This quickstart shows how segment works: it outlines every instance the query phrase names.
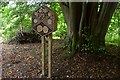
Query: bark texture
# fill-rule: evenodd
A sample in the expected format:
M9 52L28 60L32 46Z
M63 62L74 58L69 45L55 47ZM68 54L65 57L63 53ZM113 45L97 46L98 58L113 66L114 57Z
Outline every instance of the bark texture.
M111 19L116 7L117 7L117 2L100 2L102 3L94 2L68 2L70 3L66 2L67 3L62 2L61 4L60 2L61 8L65 17L65 20L68 26L68 38L71 42L71 49L73 54L79 49L80 49L81 45L83 47L85 45L93 46L104 47L105 45L105 36L108 29L109 23Z

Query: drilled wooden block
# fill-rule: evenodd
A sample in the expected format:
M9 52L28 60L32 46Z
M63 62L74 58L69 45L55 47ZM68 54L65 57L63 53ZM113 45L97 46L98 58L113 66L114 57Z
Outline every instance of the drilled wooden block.
M43 6L41 7L35 11L33 12L32 17L32 23L33 29L37 32L42 36L47 35L53 32L57 29L57 21L58 19L56 13L52 10L46 6Z

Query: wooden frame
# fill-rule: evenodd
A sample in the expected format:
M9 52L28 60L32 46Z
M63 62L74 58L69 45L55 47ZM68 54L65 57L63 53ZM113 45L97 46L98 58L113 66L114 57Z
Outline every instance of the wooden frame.
M52 10L46 6L43 6L37 9L37 10L33 12L32 17L32 24L33 30L40 34L42 37L41 36L42 42L42 60L41 58L42 64L42 76L45 76L45 56L46 46L45 48L46 44L45 36L48 35L48 78L51 78L52 74L52 32L54 32L57 28L57 23L58 19L56 13Z

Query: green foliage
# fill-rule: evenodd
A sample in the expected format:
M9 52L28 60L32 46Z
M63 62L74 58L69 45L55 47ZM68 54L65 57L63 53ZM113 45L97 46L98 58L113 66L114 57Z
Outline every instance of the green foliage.
M83 44L81 47L81 52L87 52L94 53L92 52L103 54L107 53L106 52L106 48L104 47L100 47L96 45L88 44Z
M94 53L92 52L101 53L106 53L106 51L105 47L100 46L98 45L94 45L94 43L92 43L93 41L96 37L92 35L88 35L90 36L83 34L82 33L82 38L83 36L87 44L85 44L79 45L78 43L78 48L79 48L81 52L87 52Z
M31 31L32 27L31 26L31 14L34 9L34 8L28 5L27 6L27 1L26 3L20 2L16 2L18 3L6 3L6 6L2 7L1 6L0 12L1 12L0 14L0 18L2 22L1 23L3 24L0 24L0 29L2 29L2 37L5 39L3 40L8 40L15 37L16 33L21 30L27 31Z
M51 3L51 8L57 13L58 17L58 22L57 31L53 33L53 36L56 37L65 38L67 34L66 30L67 28L67 26L64 20L64 17L60 7L59 3Z
M22 30L28 32L30 32L32 30L31 21L31 15L34 10L38 8L42 5L46 5L50 7L57 13L58 17L58 22L57 31L53 33L53 36L56 37L65 38L67 33L66 28L67 30L67 26L64 20L64 17L60 7L59 3L53 3L55 2L49 3L36 3L20 2L15 3L7 2L0 2L0 34L4 40L8 40L15 37L17 32ZM119 26L120 22L120 4L119 4L111 20L111 22L109 26L108 31L105 38L107 43L114 43L118 44L119 43L120 45L120 33L119 29L120 30ZM88 41L90 40L88 36L86 39Z
M20 2L14 3L16 2L12 2L4 3L6 2L1 2L0 5L1 3L0 13L1 11L0 16L0 30L2 31L1 34L2 32L2 37L5 41L15 37L17 32L21 31L30 32L32 29L31 16L33 15L31 15L33 11L43 5L50 6L55 12L56 10L56 12L58 16L58 29L57 31L53 33L53 36L62 38L66 36L66 25L64 21L64 17L60 8L59 3L33 3L24 2Z
M113 15L108 29L105 39L107 43L113 43L118 44L120 42L120 38L118 37L120 37L119 33L120 35L120 31L118 31L120 28L119 23L120 25L120 2L119 4Z

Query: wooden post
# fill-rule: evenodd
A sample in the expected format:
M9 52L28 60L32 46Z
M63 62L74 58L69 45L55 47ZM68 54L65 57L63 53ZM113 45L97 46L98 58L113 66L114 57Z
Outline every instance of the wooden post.
M52 34L48 35L48 78L51 78L52 68L51 69L52 65Z
M40 37L42 38L42 74L44 77L45 73L45 36Z
M45 50L46 46L46 43L45 36L48 35L48 78L51 78L52 74L52 32L54 32L57 28L57 22L58 18L55 12L48 7L44 6L41 6L41 7L33 12L32 17L32 23L33 29L41 35L42 45L41 47L42 51L42 75L45 76L45 52L46 48Z

